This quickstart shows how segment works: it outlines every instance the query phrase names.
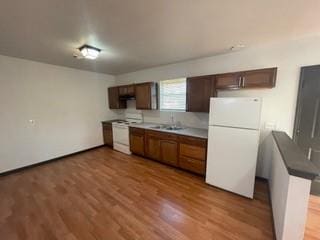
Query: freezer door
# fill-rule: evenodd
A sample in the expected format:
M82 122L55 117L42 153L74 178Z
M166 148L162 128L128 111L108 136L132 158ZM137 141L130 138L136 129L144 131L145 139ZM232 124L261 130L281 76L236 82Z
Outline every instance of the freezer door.
M256 168L257 157L259 141L259 131L255 130L232 128L209 126L209 133L207 157L206 182L211 185L242 195L249 198L253 198Z
M260 127L260 122L261 108L262 100L259 98L210 98L210 106L209 125L222 126L234 127L238 128L259 129Z

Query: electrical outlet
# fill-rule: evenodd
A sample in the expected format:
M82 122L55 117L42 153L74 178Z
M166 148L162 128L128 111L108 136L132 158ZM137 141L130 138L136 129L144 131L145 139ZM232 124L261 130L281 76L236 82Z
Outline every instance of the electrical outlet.
M274 122L266 122L264 128L268 130L272 130L270 131L275 130L277 129L277 124Z

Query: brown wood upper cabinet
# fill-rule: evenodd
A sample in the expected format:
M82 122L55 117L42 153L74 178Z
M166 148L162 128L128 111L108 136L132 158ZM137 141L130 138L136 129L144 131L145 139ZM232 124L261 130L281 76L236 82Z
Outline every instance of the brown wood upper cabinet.
M262 69L247 71L230 73L216 75L215 80L215 88L219 90L241 89L242 88L272 88L275 86L276 80L277 68L268 68Z
M242 80L241 78L243 88L271 88L275 86L276 80L277 68L267 68L269 69L264 69L248 71L242 73Z
M219 74L215 76L215 88L220 90L225 89L239 89L241 86L241 77L240 73L229 73L225 74Z
M120 98L123 97L135 97L135 87L132 83L132 85L129 85L119 86L119 94Z
M153 82L147 82L145 83L135 84L136 107L136 109L152 110L157 109L157 84Z
M112 109L121 109L126 108L126 101L122 100L120 100L119 95L119 87L110 87L109 89L108 87L108 92L109 108Z
M216 93L214 83L214 76L210 75L212 76L203 76L197 77L187 78L187 105L186 110L189 112L209 112L210 98L216 96Z

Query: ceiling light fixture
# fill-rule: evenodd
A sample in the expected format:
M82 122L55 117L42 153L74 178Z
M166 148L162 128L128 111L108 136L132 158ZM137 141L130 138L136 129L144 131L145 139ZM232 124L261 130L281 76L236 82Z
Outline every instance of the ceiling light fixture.
M79 50L84 58L91 59L96 59L101 51L102 50L88 45L84 45L80 47Z

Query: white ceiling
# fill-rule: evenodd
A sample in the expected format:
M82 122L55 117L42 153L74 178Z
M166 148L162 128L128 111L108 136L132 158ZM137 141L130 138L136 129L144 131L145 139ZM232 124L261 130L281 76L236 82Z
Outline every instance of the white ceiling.
M81 69L112 74L119 74L156 66L223 53L233 45L244 44L249 47L266 43L287 40L320 33L320 0L176 0L25 0L9 0L1 2L0 11L0 54ZM85 43L103 49L101 56L96 60L78 60L72 57L74 50Z

